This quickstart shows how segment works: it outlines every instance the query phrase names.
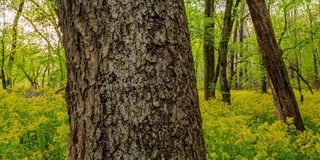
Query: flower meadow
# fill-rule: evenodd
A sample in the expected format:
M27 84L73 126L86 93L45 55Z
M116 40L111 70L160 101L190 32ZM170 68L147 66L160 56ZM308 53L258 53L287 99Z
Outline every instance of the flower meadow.
M67 158L67 144L69 128L67 111L65 101L62 94L54 94L53 90L44 89L35 91L35 90L34 90L21 87L8 90L0 90L0 159L9 160L14 159L20 159L25 160L30 159L34 160L47 159L59 160Z
M266 160L270 159L284 160L293 160L312 159L316 160L320 159L320 92L313 94L304 91L305 100L303 104L299 103L299 107L306 129L303 133L296 131L292 123L294 119L288 119L289 126L280 121L277 121L276 115L271 94L264 94L254 91L232 91L232 105L227 105L218 100L204 101L204 97L202 92L200 92L200 102L205 140L207 152L207 159L231 159Z
M254 91L232 91L232 105L226 105L218 98L214 100L204 101L203 92L199 92L200 103L208 160L215 159L255 159L259 160L270 159L286 159L290 160L299 159L320 159L320 94L318 91L313 95L304 91L305 100L303 104L299 103L300 110L307 130L303 133L296 131L293 125L288 125L276 120L276 116L272 100L271 94L264 94ZM0 90L0 159L20 159L25 160L29 159L36 160L46 159L55 160L67 159L67 144L69 128L67 111L64 97L64 93L54 94L54 90L50 89L35 90L22 87L18 87L8 90ZM288 118L289 122L294 120Z

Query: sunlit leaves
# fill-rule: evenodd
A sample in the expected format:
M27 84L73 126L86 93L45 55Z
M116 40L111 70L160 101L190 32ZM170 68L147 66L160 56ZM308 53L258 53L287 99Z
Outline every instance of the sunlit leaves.
M13 62L12 79L14 79L14 84L24 84L32 79L33 83L44 85L49 85L53 86L58 85L62 86L64 84L66 72L65 65L65 59L61 43L61 35L58 28L57 19L55 13L56 6L54 1L48 0L30 0L25 1L24 10L22 11L20 20L18 24L18 35L15 58L15 61ZM21 0L11 0L1 4L1 8L4 8L1 20L6 20L6 24L2 23L1 29L4 41L3 51L4 49L4 55L0 60L4 60L3 67L5 76L7 74L8 58L12 52L12 25L13 22L8 17L13 16L17 9L17 7ZM35 54L30 54L35 52L37 50ZM39 81L41 76L41 82Z

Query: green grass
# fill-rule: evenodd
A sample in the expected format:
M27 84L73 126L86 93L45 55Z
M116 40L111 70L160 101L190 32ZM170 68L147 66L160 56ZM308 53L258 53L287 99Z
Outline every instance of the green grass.
M207 159L286 159L290 160L299 159L320 159L320 138L319 134L320 130L320 92L313 95L305 92L305 103L299 105L307 129L304 133L295 132L292 124L289 132L288 126L276 120L271 94L263 94L253 91L232 91L232 106L222 103L220 99L208 101L203 101L203 93L200 91L200 104L203 121L203 127L207 151ZM53 90L48 89L44 89L36 91L24 88L15 88L9 91L0 90L0 159L45 159L56 160L67 159L67 144L69 127L66 106L63 93L57 95L53 94Z

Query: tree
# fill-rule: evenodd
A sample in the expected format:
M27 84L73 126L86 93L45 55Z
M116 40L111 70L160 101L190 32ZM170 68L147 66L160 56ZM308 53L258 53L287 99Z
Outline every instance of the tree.
M15 57L16 53L17 46L18 28L18 23L21 16L21 13L23 9L24 4L24 0L22 0L19 4L19 6L16 13L13 24L12 31L12 44L11 52L9 57L8 64L7 75L5 84L3 84L5 88L13 83L12 76L12 70ZM3 76L5 76L4 74Z
M37 1L33 0L29 0L30 4L31 2L32 9L28 9L30 10L21 16L31 25L34 30L41 38L45 42L47 46L47 50L48 56L45 69L42 74L44 80L47 72L48 76L48 80L51 87L55 87L58 82L60 87L66 85L63 83L65 80L65 58L62 53L60 45L62 42L62 36L58 28L56 13L56 6L55 2L51 0Z
M197 81L197 88L200 89L204 89L204 69L203 44L205 19L206 19L204 15L203 14L203 10L205 10L205 2L203 1L191 0L185 0L185 5L188 23L189 32L190 36L190 42L192 50L194 60L195 70Z
M239 52L237 56L236 57L237 60L240 61L243 59L244 55L244 42L245 36L244 32L245 28L245 22L247 18L250 15L247 13L247 9L245 7L246 3L245 2L243 6L242 4L240 8L242 12L240 12L239 29ZM242 89L242 84L241 80L243 79L243 75L245 70L245 68L239 67L237 69L237 78L235 84L235 89L240 90L238 89ZM237 63L235 64L238 66L240 66ZM244 14L245 13L245 16Z
M271 21L270 15L264 0L247 0L251 16L256 34L265 68L268 76L274 99L274 102L278 119L284 121L289 117L294 117L294 124L298 130L302 131L305 129L304 126L293 90L290 83L284 61L282 59L280 50L275 37Z
M70 124L69 159L205 159L205 152L197 90L185 11L183 0L147 1L143 0L129 1L85 1L75 0L71 1L57 0L60 23L67 60L67 78L66 95Z
M311 11L311 9L309 5L311 5L310 2L307 2L306 8L307 8L309 23L309 27L310 29L309 34L310 40L309 40L311 43L310 48L312 53L313 61L313 68L314 72L313 76L313 80L315 88L318 90L317 82L319 81L318 70L318 65L317 48L316 50L314 43L315 45L315 40L314 35L316 34L317 30L315 31L314 27L313 29L313 24L315 20L315 18L319 15L313 15Z
M204 46L203 50L204 54L204 93L205 100L207 100L212 97L215 97L215 92L212 85L213 85L214 73L215 66L214 37L214 12L215 8L214 4L214 0L206 0L205 3L205 17L206 15L204 30Z
M227 104L231 104L230 96L230 90L228 85L226 72L227 66L227 62L228 44L230 39L232 28L233 23L231 15L232 13L233 0L227 0L226 3L226 7L224 19L224 23L222 33L221 39L219 47L219 60L218 58L219 68L220 82L222 94L222 99L223 101L229 103Z
M228 49L228 45L230 38L234 20L232 17L233 0L227 0L226 2L226 6L224 18L224 23L222 31L221 39L219 47L219 57L218 59L219 67L218 71L220 76L220 82L222 94L222 99L223 101L229 103L227 104L231 104L231 101L230 96L231 98L230 90L228 84L227 73L227 61ZM239 4L241 0L237 0L234 7L238 7Z
M6 82L4 69L5 55L5 49L4 36L4 32L2 32L1 43L1 76L2 88L5 89L6 89Z
M62 86L66 76L65 65L65 58L62 53L62 48L59 44L60 36L57 24L56 25L57 19L54 9L56 8L56 3L49 0L43 0L37 1L31 0L27 1L23 0L11 0L7 1L1 1L1 27L1 67L0 65L2 88L5 88L10 85L25 83L29 81L32 87L40 87L39 82L41 76L41 86L45 86L45 84L54 84L52 81L59 78L60 85Z
M2 28L1 33L1 78L2 88L5 89L6 89L6 84L5 86L6 82L4 69L5 59L5 39L6 31L5 33L4 28ZM3 25L5 21L5 17L2 17L4 22L3 21ZM3 15L5 15L4 13ZM2 6L1 7L2 9Z
M238 4L240 5L236 10L232 16L235 22L235 27L233 33L233 42L231 46L230 44L230 54L229 58L230 60L228 64L229 70L229 87L231 88L238 89L236 90L241 89L241 85L240 82L242 74L241 67L238 66L239 62L240 64L241 58L243 55L243 42L245 38L244 33L245 23L246 19L248 16L245 6L246 6L246 3L242 3Z

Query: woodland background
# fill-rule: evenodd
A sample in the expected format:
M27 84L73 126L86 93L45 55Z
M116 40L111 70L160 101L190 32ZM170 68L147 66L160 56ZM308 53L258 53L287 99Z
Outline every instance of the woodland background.
M8 1L1 1L1 11L0 24L1 34L0 39L1 43L0 48L1 72L2 88L19 84L23 84L32 86L36 88L48 86L53 87L64 87L66 80L66 75L65 58L55 10L57 9L54 1L46 0L37 1L33 0L12 0ZM274 1L267 1L273 23L274 30L289 72L290 79L294 88L298 88L308 89L308 87L319 90L319 74L320 34L319 30L320 26L320 2L312 0L306 1L299 0L291 1L286 0ZM244 0L237 7L233 7L232 13L232 17L234 21L228 49L228 83L232 89L259 89L267 81L255 35L247 7ZM203 45L208 42L204 38L205 34L209 34L214 40L214 48L217 52L221 38L225 5L224 1L216 1L213 16L209 18L205 18L204 13L205 1L193 0L185 0L189 29L195 64L197 79L197 85L200 90L203 89L203 73L204 68L203 55ZM204 33L204 27L213 21L215 25L213 32Z

